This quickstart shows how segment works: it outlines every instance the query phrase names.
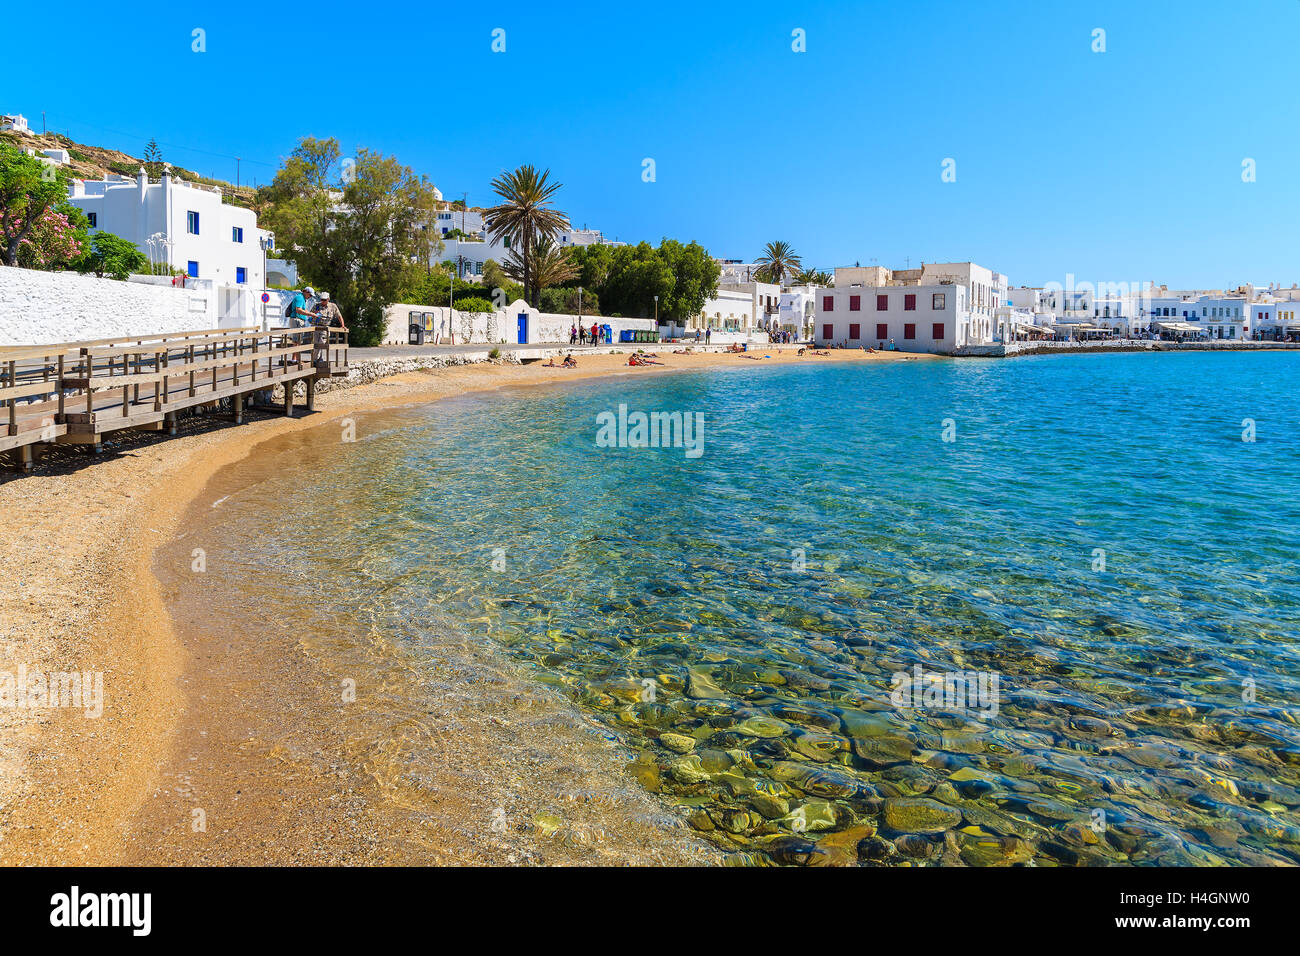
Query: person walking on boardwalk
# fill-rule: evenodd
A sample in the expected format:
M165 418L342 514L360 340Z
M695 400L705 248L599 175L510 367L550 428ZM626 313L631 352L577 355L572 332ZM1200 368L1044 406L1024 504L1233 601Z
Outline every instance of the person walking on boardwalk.
M599 344L599 331L598 324L593 322L591 329L591 344L594 346Z

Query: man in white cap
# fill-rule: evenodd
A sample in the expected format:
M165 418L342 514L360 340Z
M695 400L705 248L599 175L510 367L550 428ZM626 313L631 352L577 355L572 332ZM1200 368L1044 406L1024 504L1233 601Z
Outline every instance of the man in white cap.
M342 318L340 309L331 299L330 292L320 292L320 302L317 312L319 318L315 324L347 330Z
M346 333L347 329L338 306L332 302L328 292L321 292L320 301L314 320L313 364L328 361L328 349L330 330L333 326Z

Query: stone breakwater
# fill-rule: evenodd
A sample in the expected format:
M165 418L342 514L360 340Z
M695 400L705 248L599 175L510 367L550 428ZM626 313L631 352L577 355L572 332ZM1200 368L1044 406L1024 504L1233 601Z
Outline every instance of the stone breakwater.
M1005 357L1036 354L1068 354L1108 352L1222 351L1300 350L1300 343L1220 340L1200 342L1180 342L1137 340L1122 340L1109 342L1062 342L1054 341L1005 343L967 346L954 350L951 354L956 357Z

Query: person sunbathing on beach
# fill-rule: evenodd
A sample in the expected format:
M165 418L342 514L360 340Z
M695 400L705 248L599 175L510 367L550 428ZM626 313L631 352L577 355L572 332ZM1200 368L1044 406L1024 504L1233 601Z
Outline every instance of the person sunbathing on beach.
M562 367L569 368L576 368L578 363L571 353L566 355L562 364Z
M629 359L628 364L631 366L663 365L664 363L656 361L641 355L633 354Z

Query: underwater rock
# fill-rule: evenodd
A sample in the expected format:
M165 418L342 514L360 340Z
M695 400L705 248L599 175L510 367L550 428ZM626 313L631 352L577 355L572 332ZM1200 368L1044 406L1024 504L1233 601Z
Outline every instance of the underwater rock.
M884 801L884 821L888 828L896 832L907 833L935 833L944 831L959 824L962 818L961 811L924 797L912 798L889 798Z
M701 764L701 758L699 754L692 754L673 761L668 768L670 775L679 782L687 785L703 782L709 780L709 774Z
M860 824L828 835L817 840L817 847L823 853L810 859L810 865L819 866L848 866L857 864L859 854L858 847L861 842L874 836L876 830L869 824Z
M780 836L761 846L773 860L783 865L806 866L825 854L813 841L797 836Z
M1033 847L1021 838L1013 836L1002 837L990 835L978 836L958 833L957 838L961 860L971 866L1007 866L1028 861L1033 857Z
M786 736L790 734L791 729L789 724L775 718L759 715L747 718L734 727L736 733L750 737L763 738L773 738Z
M810 759L820 762L828 762L832 760L840 753L848 750L848 741L844 738L835 735L811 731L807 731L795 737L794 746L797 751Z
M694 738L688 737L678 734L668 732L660 733L659 739L660 743L665 747L680 754L684 754L689 752L695 748L696 742Z
M766 819L773 820L785 817L790 811L789 802L783 798L764 793L755 793L749 797L749 803Z
M686 689L687 696L699 700L709 700L725 698L729 695L716 683L708 672L697 668L689 668Z
M917 749L916 744L908 738L900 735L882 735L871 737L852 737L852 748L855 755L873 769L877 769L900 763L910 762L913 754Z

